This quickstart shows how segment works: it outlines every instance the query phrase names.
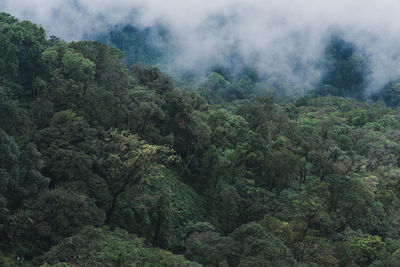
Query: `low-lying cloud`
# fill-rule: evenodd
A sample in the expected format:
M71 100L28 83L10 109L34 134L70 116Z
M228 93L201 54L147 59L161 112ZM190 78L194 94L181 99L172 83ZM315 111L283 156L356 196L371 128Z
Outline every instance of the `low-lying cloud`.
M161 25L168 30L178 52L174 57L176 65L183 69L193 69L213 63L226 60L227 55L237 52L245 63L255 66L262 72L283 75L293 81L312 81L318 78L318 72L314 65L320 57L332 31L340 32L345 40L352 42L368 56L371 63L371 79L370 90L375 90L388 81L400 77L400 2L396 0L325 0L186 0L109 0L1 0L0 9L22 19L28 19L43 26L48 32L67 40L80 40L84 35L107 31L112 25L129 24L141 28Z

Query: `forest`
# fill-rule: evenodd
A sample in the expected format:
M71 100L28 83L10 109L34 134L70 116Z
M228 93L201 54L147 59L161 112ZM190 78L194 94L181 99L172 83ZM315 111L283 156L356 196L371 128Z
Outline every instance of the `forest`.
M302 89L278 77L262 74L250 66L232 69L215 65L203 78L187 73L178 77L168 75L156 67L138 62L155 63L162 53L141 39L144 33L128 27L101 38L112 47L98 41L66 42L54 36L48 37L43 28L29 21L19 20L8 13L0 13L0 266L40 266L45 267L90 266L178 266L239 267L290 266L297 267L338 266L400 266L400 107L400 80L390 81L380 90L368 95L368 57L356 46L339 35L333 35L320 61L321 76L317 84ZM118 40L130 46L125 49Z

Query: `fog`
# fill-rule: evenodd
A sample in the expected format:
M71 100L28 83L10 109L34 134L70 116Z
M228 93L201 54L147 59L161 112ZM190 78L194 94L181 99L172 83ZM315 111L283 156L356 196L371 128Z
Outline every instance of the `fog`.
M319 76L318 70L315 66L332 32L339 32L346 41L352 42L369 57L372 72L369 91L375 90L391 79L400 77L400 1L393 0L245 0L124 0L1 0L0 9L22 19L28 19L43 26L50 35L55 35L66 40L80 40L88 34L107 31L114 25L127 24L142 28L160 25L168 29L177 52L174 56L174 65L181 69L195 69L219 62L225 62L231 53L237 53L245 63L254 66L261 72L282 75L295 82L311 82L317 80Z

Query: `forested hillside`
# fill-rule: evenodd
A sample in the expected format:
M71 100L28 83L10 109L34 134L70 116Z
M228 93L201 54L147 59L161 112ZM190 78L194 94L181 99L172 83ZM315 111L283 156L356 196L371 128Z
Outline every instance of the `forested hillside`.
M65 42L53 36L48 39L42 28L28 21L20 21L5 13L0 13L0 266L300 266L400 266L400 136L399 83L394 81L367 100L366 93L367 58L351 44L336 36L332 38L321 64L323 74L319 84L307 91L266 76L247 66L232 75L217 66L205 79L194 80L189 76L176 82L155 67L137 64L128 68L123 62L124 55L118 50L96 41Z

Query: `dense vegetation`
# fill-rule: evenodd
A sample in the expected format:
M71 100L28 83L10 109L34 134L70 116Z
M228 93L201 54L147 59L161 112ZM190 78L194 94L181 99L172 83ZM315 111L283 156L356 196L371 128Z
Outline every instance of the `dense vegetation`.
M199 83L181 79L177 84L185 88L177 88L169 77L153 67L136 65L128 69L122 62L122 52L98 42L90 41L66 43L54 37L47 39L43 29L27 21L20 21L5 13L0 14L0 266L297 266L398 266L400 259L400 109L386 107L387 94L397 92L398 83L389 84L375 102L369 104L345 97L364 98L366 62L354 47L335 37L327 50L322 66L326 70L319 86L304 97L284 96L295 89L271 78L263 79L253 69L245 68L234 78L218 68ZM389 97L391 107L398 101Z

